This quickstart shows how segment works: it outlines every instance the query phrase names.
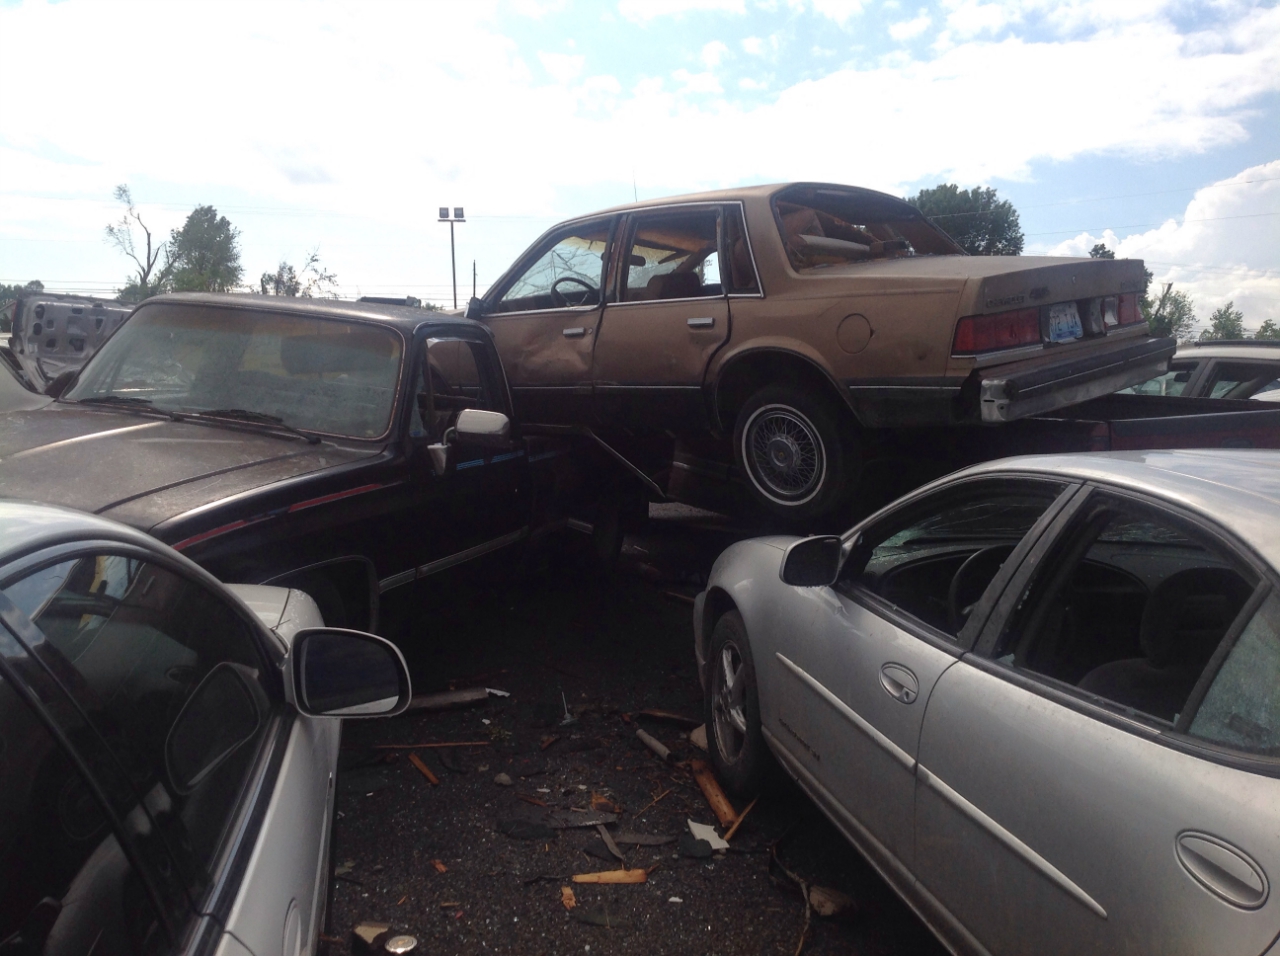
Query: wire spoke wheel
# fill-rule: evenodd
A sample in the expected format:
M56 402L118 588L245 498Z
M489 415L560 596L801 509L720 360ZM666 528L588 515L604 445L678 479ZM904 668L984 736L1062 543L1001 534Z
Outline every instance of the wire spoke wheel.
M769 498L780 503L794 505L806 502L819 491L826 476L827 466L826 452L818 430L808 418L795 409L784 405L775 404L762 407L755 412L747 423L742 438L742 455L753 482Z
M745 666L742 655L735 643L727 640L722 646L712 674L712 707L715 744L724 763L735 763L742 754L747 728L744 706L746 683Z

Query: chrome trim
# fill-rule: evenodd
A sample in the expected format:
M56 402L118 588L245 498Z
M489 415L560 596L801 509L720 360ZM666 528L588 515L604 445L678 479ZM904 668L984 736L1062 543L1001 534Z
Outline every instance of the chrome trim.
M403 572L391 576L379 581L379 593L434 574L522 540L528 536L530 529L526 526L516 531Z
M713 328L715 323L714 317L700 317L696 318L690 318L686 320L687 326L694 329Z
M599 310L601 306L597 304L588 306L569 306L557 308L504 312L493 312L482 316L474 321L485 323L494 318L499 318L509 316L533 316L567 312L574 313L580 312L585 313Z
M1108 919L1105 909L1064 874L1017 837L969 801L922 765L917 765L917 778L988 832L1053 883L1096 915L1103 919Z
M822 684L779 652L775 652L777 659L839 713L906 768L910 772L915 772L917 765L915 759L832 693Z
M611 301L606 304L606 310L615 307L623 306L628 307L655 306L677 303L700 302L721 302L727 298L726 294L722 293L717 295L708 295L673 298Z
M563 336L567 338L581 338L585 336L587 332L586 327L569 327L562 330Z

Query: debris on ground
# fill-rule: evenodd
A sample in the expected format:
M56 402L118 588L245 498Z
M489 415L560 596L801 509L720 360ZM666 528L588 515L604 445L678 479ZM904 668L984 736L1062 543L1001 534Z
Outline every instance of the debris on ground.
M367 921L356 925L353 930L353 942L360 947L372 952L388 935L391 929L390 924Z
M508 787L513 786L514 782L511 776L504 772L497 774L494 779L494 783L499 786Z
M608 928L629 928L631 924L627 921L610 914L605 906L597 906L589 908L579 908L574 910L572 914L574 919L592 925Z
M673 754L667 747L642 729L637 729L636 733L641 742L661 759L666 762L670 763L673 759Z
M731 803L716 779L713 772L707 763L701 760L692 760L689 765L694 778L722 827L730 827L739 818Z
M600 824L608 824L616 822L617 814L608 812L579 810L574 809L566 810L554 810L547 814L548 825L557 829L569 829L583 827L594 827Z
M747 816L755 806L760 797L756 796L738 816L729 829L724 835L724 839L727 843L732 838Z
M491 691L483 687L427 694L414 695L404 713L443 711L474 706L487 701Z
M489 695L504 698L508 698L511 696L510 692L490 687L486 687L485 690Z
M548 840L555 836L554 831L545 825L534 821L514 819L500 821L497 826L498 831L514 839L525 840Z
M641 716L657 720L678 724L693 729L703 724L701 719L693 718L671 711L653 708L646 708L637 712L637 716Z
M596 829L610 853L620 861L624 859L623 855L618 846L607 829L603 824L598 824Z
M648 870L636 868L638 869L622 869L572 875L572 881L576 883L605 884L637 884L647 882Z
M601 810L609 812L618 813L622 813L622 807L614 801L597 792L593 791L591 795L591 810Z
M849 895L837 890L820 886L811 886L809 890L808 901L814 912L823 917L834 917L855 908L855 901Z
M492 742L487 740L469 740L463 741L426 742L409 744L374 744L372 750L407 750L459 748L483 746L490 746Z
M440 873L444 873L447 872L447 866L439 859L434 859L430 861L432 866Z
M417 945L417 939L410 935L399 935L390 938L384 943L384 948L387 952L400 956L413 950Z
M623 831L613 835L614 841L620 845L653 846L665 845L675 841L677 836L662 834L640 834L628 831Z
M705 724L701 724L689 733L689 742L695 747L705 752L708 751L708 746L707 729Z
M688 820L688 826L691 834L695 840L706 841L714 851L721 851L729 849L729 843L718 835L714 827Z
M711 858L714 852L709 842L686 833L680 836L678 843L678 852L683 856L695 859L706 859Z
M681 897L673 896L668 898L668 903L683 903L684 901Z
M351 872L355 867L355 860L347 860L335 868L334 872L334 876L341 877Z
M572 888L568 886L561 886L561 902L566 910L572 910L577 906L577 902L575 894Z
M414 753L409 753L409 760L420 772L432 786L438 786L440 782L436 776L424 762Z

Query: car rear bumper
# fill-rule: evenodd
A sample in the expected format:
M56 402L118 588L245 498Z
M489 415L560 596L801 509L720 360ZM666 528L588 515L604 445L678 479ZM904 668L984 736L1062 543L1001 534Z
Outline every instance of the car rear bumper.
M1070 356L1048 365L1040 358L986 368L975 373L979 382L980 412L983 422L999 423L1036 415L1089 400L1147 380L1166 371L1168 359L1174 354L1176 342L1169 338L1144 338L1134 342L1116 343L1113 347Z

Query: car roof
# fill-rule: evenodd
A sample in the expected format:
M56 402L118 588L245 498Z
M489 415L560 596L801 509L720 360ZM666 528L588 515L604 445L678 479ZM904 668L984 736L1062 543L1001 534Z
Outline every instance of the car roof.
M0 497L0 564L27 553L70 540L81 540L94 538L115 540L155 550L168 551L166 547L146 534L112 520L69 508L10 498Z
M1087 453L1007 458L974 466L959 474L967 475L1006 472L1039 473L1100 482L1151 494L1198 513L1243 541L1266 559L1275 568L1280 569L1280 450L1190 449Z
M738 201L768 199L778 192L797 187L839 190L843 192L864 194L868 198L883 202L887 200L904 207L904 211L919 215L917 209L899 197L867 188L841 184L809 182L789 182L740 187L649 199L616 206L566 220L570 222L585 218L684 203Z
M402 305L344 300L231 293L173 293L144 300L138 307L154 304L186 304L280 312L303 315L344 319L371 320L393 326L406 334L425 324L452 324L483 329L480 323L462 316L436 310L428 310Z
M1275 341L1257 342L1244 341L1194 343L1179 345L1175 358L1189 359L1216 358L1269 361L1280 363L1280 340Z

